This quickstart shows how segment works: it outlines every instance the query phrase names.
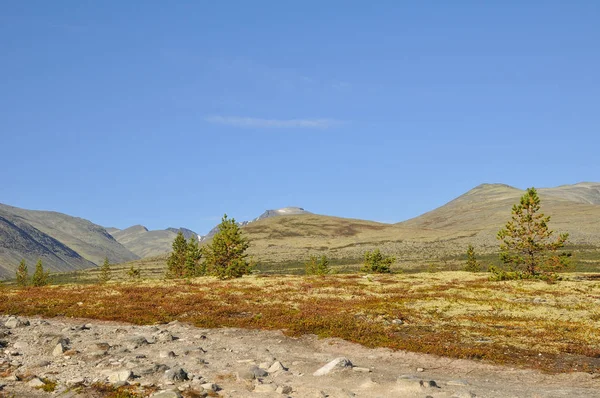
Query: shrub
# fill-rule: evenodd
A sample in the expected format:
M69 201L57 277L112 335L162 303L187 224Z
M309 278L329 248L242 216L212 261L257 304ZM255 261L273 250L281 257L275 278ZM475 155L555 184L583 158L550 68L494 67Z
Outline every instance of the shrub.
M395 257L391 256L387 257L382 254L378 248L374 250L365 252L364 257L364 263L361 271L369 273L392 273L390 268L394 263L396 261Z

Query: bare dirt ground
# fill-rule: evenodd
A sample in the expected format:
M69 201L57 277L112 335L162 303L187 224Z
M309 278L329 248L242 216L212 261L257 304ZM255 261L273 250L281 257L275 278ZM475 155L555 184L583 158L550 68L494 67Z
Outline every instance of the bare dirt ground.
M136 326L122 323L60 318L46 319L2 316L0 324L0 397L94 397L109 396L126 398L147 396L164 397L192 397L211 396L234 397L423 397L600 397L600 379L588 373L544 374L537 371L494 366L475 361L459 360L387 349L370 349L338 339L320 339L312 335L295 338L286 337L281 332L235 329L203 329L176 322L152 326ZM338 365L322 375L314 375L319 369L337 359Z

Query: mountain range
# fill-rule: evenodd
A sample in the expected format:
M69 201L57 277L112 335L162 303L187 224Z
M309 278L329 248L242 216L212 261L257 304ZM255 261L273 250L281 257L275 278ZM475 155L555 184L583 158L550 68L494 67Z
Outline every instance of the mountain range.
M442 206L415 218L394 224L390 224L313 214L299 207L289 207L276 210L269 210L252 220L239 223L252 242L250 252L261 262L274 264L302 260L310 254L326 253L333 258L346 259L359 259L364 251L376 247L399 258L401 262L432 261L443 257L463 253L467 244L474 244L480 252L497 251L496 233L509 218L512 206L525 191L503 184L482 184ZM0 277L11 277L20 260L25 259L31 266L39 257L51 271L68 271L95 267L107 257L112 264L168 253L175 235L180 231L188 238L195 236L201 241L209 240L216 231L216 227L203 238L187 228L172 228L151 231L139 224L125 229L105 228L83 219L55 212L27 210L0 204ZM538 189L542 202L542 212L552 216L551 228L561 232L569 232L571 244L600 249L600 183L588 182L551 188Z

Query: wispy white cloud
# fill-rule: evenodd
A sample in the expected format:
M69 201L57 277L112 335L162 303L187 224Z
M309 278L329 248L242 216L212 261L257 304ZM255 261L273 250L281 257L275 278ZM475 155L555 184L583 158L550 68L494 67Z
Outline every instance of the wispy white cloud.
M210 116L205 118L206 121L212 123L239 127L272 128L300 128L325 129L340 126L345 122L334 119L268 119L247 117L227 116Z

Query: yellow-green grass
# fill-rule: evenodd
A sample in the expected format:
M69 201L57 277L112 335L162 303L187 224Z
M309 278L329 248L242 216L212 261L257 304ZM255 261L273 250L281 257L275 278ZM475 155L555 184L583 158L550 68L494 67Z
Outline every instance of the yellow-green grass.
M489 282L484 274L473 274L462 272L439 272L401 275L339 275L323 277L279 276L252 276L230 281L220 281L210 278L199 278L188 281L143 280L134 282L115 282L102 285L64 285L20 290L6 287L0 289L0 312L6 314L79 317L147 324L167 322L177 319L201 327L230 327L280 329L293 336L311 333L324 337L337 337L372 347L386 347L459 358L470 358L498 364L536 368L549 372L600 371L600 282L583 274L565 274L565 280L553 285L538 281Z

